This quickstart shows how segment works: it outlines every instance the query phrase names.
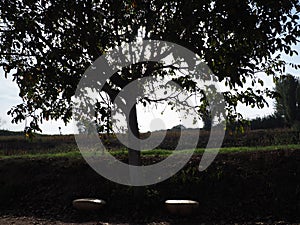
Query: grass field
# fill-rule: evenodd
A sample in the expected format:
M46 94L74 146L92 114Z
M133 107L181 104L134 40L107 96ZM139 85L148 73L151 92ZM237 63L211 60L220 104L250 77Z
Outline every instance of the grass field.
M22 132L13 132L0 130L0 159L13 158L57 158L61 157L76 158L81 158L82 156L77 146L74 135L36 135L33 139L26 138ZM219 153L224 154L240 152L247 152L281 150L300 150L300 133L289 129L280 129L276 130L258 130L248 131L242 134L233 135L227 132L223 141L222 147ZM169 131L165 134L160 131L154 132L152 134L154 138L166 135L164 139L157 149L142 151L143 157L152 156L166 157L173 153L173 149L177 148L178 138L182 135L188 140L184 144L184 149L190 149L194 146L189 145L189 140L193 140L198 139L197 147L194 154L203 154L210 135L209 131L205 131L185 130L181 132L175 131ZM122 143L120 143L114 135L110 136L100 135L102 142L113 156L127 157L127 151ZM192 150L180 150L175 154L184 154ZM86 154L96 155L88 150ZM147 134L141 134L142 138ZM209 152L215 149L208 149ZM97 154L103 153L99 151Z
M24 158L55 158L59 157L78 158L82 157L81 153L75 145L71 149L69 145L65 152L62 148L59 152L47 152L46 149L44 153L38 152L39 153L21 152L16 154L8 155L4 155L0 150L0 159ZM293 144L289 145L268 146L254 147L225 147L220 149L219 152L220 154L224 154L240 152L267 151L272 151L276 150L280 151L285 150L300 150L300 144ZM142 151L142 156L157 156L166 157L172 154L173 152L172 150L158 149L152 150L146 150ZM127 156L127 149L122 150L110 150L108 152L114 156ZM194 150L194 155L195 154L203 154L205 150L204 148L199 148ZM181 150L176 152L176 154L184 154L193 150ZM207 149L207 151L214 151L217 149ZM93 155L93 153L85 153L89 154Z

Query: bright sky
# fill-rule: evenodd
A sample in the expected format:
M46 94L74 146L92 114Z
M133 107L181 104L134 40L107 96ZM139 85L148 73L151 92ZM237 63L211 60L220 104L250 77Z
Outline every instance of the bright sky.
M16 83L12 81L12 77L10 75L6 80L4 76L3 70L0 69L0 82L1 86L0 91L0 118L6 122L0 129L5 129L15 131L23 131L26 124L25 122L18 124L12 124L10 121L13 119L7 115L7 111L12 107L22 102L21 98L18 96L19 92L19 89ZM168 111L165 114L161 115L162 108L157 110L147 109L146 110L139 109L138 113L138 117L140 128L142 132L148 131L149 129L154 130L170 128L181 123L176 113ZM247 107L243 105L239 105L238 110L245 118L249 118L262 117L274 113L274 101L271 99L268 100L270 107L268 108L266 107L262 109ZM59 126L63 134L70 134L74 133L73 123L68 124L66 127L62 121L50 121L42 123L41 127L44 134L59 134ZM265 87L272 88L274 87L272 80L272 77L268 77L261 74L263 81L264 79ZM300 63L300 56L296 56L290 57L285 56L284 59L294 63ZM286 72L300 77L300 72L296 71L292 68L288 68ZM298 45L297 49L300 53L300 45ZM155 118L158 118L162 120L155 120ZM164 124L161 124L161 121L164 121Z

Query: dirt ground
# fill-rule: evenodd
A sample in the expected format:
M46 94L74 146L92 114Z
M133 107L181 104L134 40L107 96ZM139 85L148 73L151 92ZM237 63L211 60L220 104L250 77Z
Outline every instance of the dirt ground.
M63 225L72 224L143 225L177 225L186 224L190 225L207 224L300 224L300 150L290 150L288 151L275 151L220 154L211 166L204 172L198 172L199 156L194 156L186 167L174 177L159 184L144 188L146 194L141 204L136 205L136 200L133 194L133 188L113 183L103 178L96 173L81 159L56 158L50 159L12 159L0 160L0 224L59 224ZM175 195L179 199L192 199L200 202L199 209L195 214L189 217L178 217L170 215L165 209L163 204L166 199L174 199ZM83 197L90 197L101 198L107 201L107 207L102 211L90 213L79 212L72 207L72 200ZM161 160L156 157L142 159L151 163Z
M0 224L3 225L13 225L11 224L18 225L30 224L39 225L55 225L53 224L62 225L71 225L75 224L94 225L212 225L216 224L243 225L283 225L287 224L294 225L300 224L300 223L293 223L285 221L273 221L271 220L267 222L258 222L260 221L252 222L227 222L223 221L211 223L204 223L206 222L199 223L187 222L189 221L183 222L177 222L173 223L167 222L159 222L137 223L115 223L101 222L101 221L77 223L76 222L68 223L59 221L47 220L31 217L14 217L4 216L0 218Z

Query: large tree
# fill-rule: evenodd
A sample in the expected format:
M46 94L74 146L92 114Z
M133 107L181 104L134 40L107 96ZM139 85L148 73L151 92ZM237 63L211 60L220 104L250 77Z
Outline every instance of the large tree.
M9 113L14 117L13 122L19 122L28 117L32 118L31 128L38 129L39 122L44 119L62 119L67 123L71 117L72 100L77 84L87 68L93 61L110 49L125 42L131 42L136 40L139 35L144 39L151 39L169 41L184 46L202 57L220 81L224 81L233 90L224 92L229 120L237 115L236 108L238 101L253 106L263 107L266 103L263 93L267 96L273 96L273 91L267 89L262 92L251 88L244 90L237 89L245 84L247 78L252 79L252 85L263 84L261 79L257 76L257 72L263 72L274 77L277 73L282 73L286 64L280 57L280 51L292 55L296 53L291 47L296 43L300 33L298 22L298 12L300 8L298 0L283 1L273 0L217 0L190 0L172 0L168 1L158 0L129 0L125 1L99 0L62 1L52 0L1 0L0 5L0 62L6 73L11 73L20 88L20 95L24 102L13 108ZM113 100L117 96L119 91L133 80L146 76L160 76L165 74L163 69L156 63L151 62L126 68L112 76L102 90ZM189 76L183 76L175 81L186 89L190 89L194 85ZM135 106L130 114L132 119L130 125L138 136Z

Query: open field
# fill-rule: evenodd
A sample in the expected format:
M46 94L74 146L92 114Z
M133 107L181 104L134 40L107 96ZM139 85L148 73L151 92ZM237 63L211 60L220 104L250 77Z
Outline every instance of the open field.
M15 157L59 157L63 156L70 157L78 157L80 154L75 140L74 135L37 135L32 139L28 139L21 133L17 133L2 131L0 131L0 158ZM234 134L230 132L226 132L221 151L223 153L227 152L246 151L288 149L295 149L299 148L300 142L300 133L289 129L279 129L277 130L261 130L247 131L243 133ZM153 132L151 135L155 137L165 136L165 137L161 144L154 149L154 151L147 151L143 153L146 155L166 155L170 154L172 150L176 148L180 135L186 136L188 140L198 140L196 153L202 153L206 147L210 134L208 131L199 131L190 129L192 130L183 130L182 134L177 131L168 131L165 133L162 131ZM116 155L121 154L126 154L125 146L120 143L115 136L99 135L106 148ZM187 142L184 149L191 149L188 141ZM141 134L142 138L147 138L150 134Z

